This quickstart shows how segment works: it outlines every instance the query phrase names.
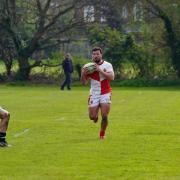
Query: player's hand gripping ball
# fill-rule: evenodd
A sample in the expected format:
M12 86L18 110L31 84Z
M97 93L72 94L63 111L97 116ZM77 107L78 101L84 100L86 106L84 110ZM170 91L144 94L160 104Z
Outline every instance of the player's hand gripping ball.
M82 67L88 71L88 74L91 74L96 71L96 67L94 63L88 63L86 64Z

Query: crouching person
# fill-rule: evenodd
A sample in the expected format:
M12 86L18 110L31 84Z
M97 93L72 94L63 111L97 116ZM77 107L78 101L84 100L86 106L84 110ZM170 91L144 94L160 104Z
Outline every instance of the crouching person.
M0 147L8 147L8 144L6 140L6 132L7 130L10 117L10 113L6 110L1 107L0 108Z

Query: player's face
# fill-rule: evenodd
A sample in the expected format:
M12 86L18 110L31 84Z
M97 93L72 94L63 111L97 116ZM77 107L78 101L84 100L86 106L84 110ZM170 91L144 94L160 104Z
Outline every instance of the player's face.
M102 59L102 55L100 51L98 49L97 51L93 51L92 54L92 58L93 62L97 63L98 64Z

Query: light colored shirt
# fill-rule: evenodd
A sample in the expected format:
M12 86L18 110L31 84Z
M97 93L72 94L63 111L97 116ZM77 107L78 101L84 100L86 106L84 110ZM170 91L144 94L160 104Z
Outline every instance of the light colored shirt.
M106 77L101 73L96 71L92 73L87 76L90 77L91 84L90 95L100 95L105 94L111 92L110 80L106 79ZM108 61L103 61L102 64L99 65L100 69L101 69L106 72L113 72L114 74L113 68L111 64L112 63L106 62Z

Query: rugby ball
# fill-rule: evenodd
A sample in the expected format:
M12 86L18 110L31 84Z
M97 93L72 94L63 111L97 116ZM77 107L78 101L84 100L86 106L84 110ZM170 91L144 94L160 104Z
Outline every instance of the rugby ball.
M89 74L90 74L96 71L96 67L94 63L88 63L84 65L83 68L86 68Z

